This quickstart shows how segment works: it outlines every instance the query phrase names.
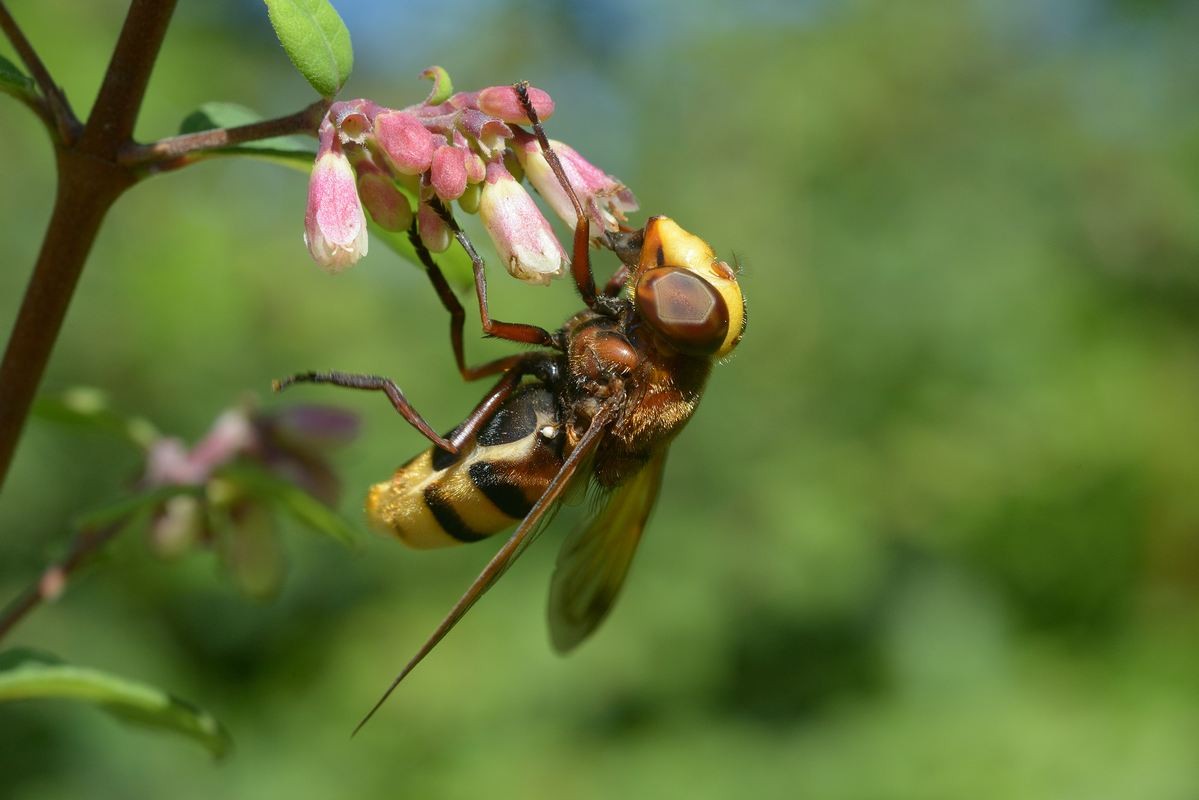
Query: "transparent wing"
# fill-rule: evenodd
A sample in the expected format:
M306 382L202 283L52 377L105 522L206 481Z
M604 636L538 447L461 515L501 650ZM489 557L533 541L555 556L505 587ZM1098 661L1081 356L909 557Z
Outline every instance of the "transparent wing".
M590 463L596 447L615 415L617 403L611 402L600 409L592 420L591 424L542 495L509 538L456 603L424 644L396 677L381 697L355 728L354 733L358 732L382 705L399 684L434 648L478 600L507 570L524 551L527 546L544 530L559 502L576 477L582 478L589 471L581 468Z
M552 643L559 653L567 653L593 633L609 612L624 581L645 526L660 489L667 451L663 447L636 475L614 490L588 524L570 534L562 546L551 584L549 608L549 624Z

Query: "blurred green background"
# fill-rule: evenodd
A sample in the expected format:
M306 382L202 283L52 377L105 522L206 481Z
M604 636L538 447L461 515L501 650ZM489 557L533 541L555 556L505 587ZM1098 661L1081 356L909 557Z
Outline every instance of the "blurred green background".
M1193 798L1199 796L1199 11L1193 3L1135 0L667 3L341 3L358 59L346 93L401 106L424 97L418 71L438 62L462 89L528 78L558 101L550 130L635 189L645 213L666 213L742 262L751 322L735 359L715 372L699 414L674 447L662 499L620 604L596 637L565 662L550 652L542 621L556 535L548 534L424 664L356 740L348 732L487 559L495 544L421 553L365 532L356 551L298 529L285 535L289 576L274 601L249 601L230 585L210 552L162 563L133 532L10 640L161 686L209 709L233 730L236 752L218 765L188 741L125 727L93 709L54 701L0 705L0 795L18 797L438 797ZM362 491L425 445L381 398L315 387L267 398L269 379L312 367L390 374L440 429L455 425L481 393L454 373L443 314L423 275L378 245L354 270L332 278L312 265L301 242L305 177L267 164L225 159L148 181L120 200L98 242L43 387L47 392L85 383L191 441L248 389L266 403L339 402L363 414L364 436L336 456L346 488L342 509L359 522ZM182 0L151 85L138 137L168 136L195 105L217 98L285 114L311 101L255 2ZM11 597L63 546L74 515L120 495L140 469L136 457L111 439L32 422L0 502L0 591ZM32 116L13 102L0 102L1 324L8 331L47 217L53 189L52 154ZM56 1L9 4L81 112L96 91L125 3ZM496 316L554 326L579 305L566 281L544 289L493 281ZM469 358L508 352L469 329Z

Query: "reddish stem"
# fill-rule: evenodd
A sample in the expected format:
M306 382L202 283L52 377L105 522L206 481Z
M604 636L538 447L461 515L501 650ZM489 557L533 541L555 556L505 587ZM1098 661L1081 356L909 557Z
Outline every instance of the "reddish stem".
M119 158L121 165L129 167L139 167L147 165L168 165L184 156L198 151L216 149L279 136L298 134L315 136L317 128L329 106L329 102L322 99L301 110L290 115L234 127L209 130L167 138L148 144L130 144L122 148Z

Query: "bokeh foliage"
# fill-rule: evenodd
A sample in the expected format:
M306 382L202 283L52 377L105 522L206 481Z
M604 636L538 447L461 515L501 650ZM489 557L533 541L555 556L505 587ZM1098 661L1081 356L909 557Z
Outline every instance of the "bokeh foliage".
M631 184L648 213L667 213L741 261L751 323L736 358L716 371L701 412L674 448L662 501L621 604L595 640L566 662L549 653L541 611L555 548L548 535L414 675L380 716L351 743L348 730L490 554L491 545L420 554L367 534L356 551L295 532L287 537L290 577L274 602L250 604L222 579L213 556L160 564L133 535L12 638L203 702L235 735L236 754L219 767L180 742L122 728L90 710L35 702L0 708L0 775L19 797L308 797L353 796L1186 798L1199 794L1199 597L1199 14L1186 2L762 2L697 9L693 4L337 4L355 38L357 69L345 92L405 104L424 95L419 69L441 62L463 88L529 77L558 100L550 131ZM198 437L217 409L298 369L331 367L392 375L440 427L451 427L478 396L452 370L444 315L422 275L381 248L336 279L309 264L301 242L304 176L261 163L218 160L140 186L116 206L77 296L45 388L94 383L172 432ZM138 133L167 136L191 108L214 98L283 114L311 101L254 3L181 3ZM34 423L0 502L0 588L11 595L61 546L70 517L121 492L137 465L109 441ZM9 267L0 273L0 322L11 320L50 205L52 164L33 119L10 102L0 105L0 233ZM123 4L54 1L15 9L79 108L95 91ZM339 401L364 413L366 437L341 455L351 516L361 490L424 445L381 399L310 388L290 399ZM565 283L543 290L495 281L496 316L554 325L577 305ZM506 351L499 343L470 340L475 358Z

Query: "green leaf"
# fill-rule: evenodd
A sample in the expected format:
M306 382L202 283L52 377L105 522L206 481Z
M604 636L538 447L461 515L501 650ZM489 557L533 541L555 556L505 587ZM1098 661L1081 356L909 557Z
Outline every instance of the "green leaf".
M279 162L309 171L315 157L314 141L310 138L295 135L269 138L204 152L199 156L248 155L271 161ZM234 103L211 102L201 105L181 122L179 134L187 134L222 128L230 128L262 121L264 117L251 109Z
M222 477L254 496L274 503L302 524L347 544L354 544L357 540L357 530L338 513L298 487L263 470L244 464L230 466L221 470Z
M0 654L0 702L26 699L49 698L73 699L89 702L126 721L156 729L175 732L191 737L207 748L213 756L219 758L227 753L232 743L227 732L213 716L159 689L97 670L65 664L55 657L26 650L14 650Z
M23 72L15 65L0 55L0 91L15 96L32 97L36 95L33 80Z
M349 33L339 15L327 0L264 0L272 26L291 61L312 86L324 97L330 98L336 95L349 76L353 63L352 47Z

